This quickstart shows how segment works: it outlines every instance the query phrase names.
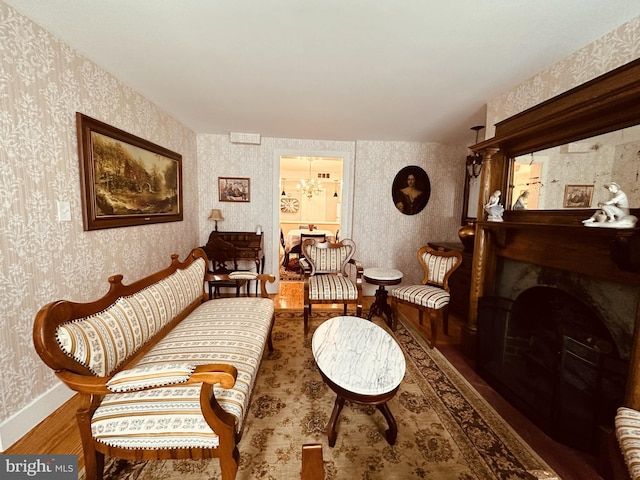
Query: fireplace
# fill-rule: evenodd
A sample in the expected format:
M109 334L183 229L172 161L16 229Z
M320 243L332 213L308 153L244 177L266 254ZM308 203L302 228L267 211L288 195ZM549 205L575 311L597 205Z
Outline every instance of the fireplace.
M628 320L629 309L635 308L637 297L636 289L565 271L502 258L499 262L496 295L481 297L478 304L478 338L476 363L479 374L506 398L549 435L560 442L591 453L597 452L599 426L611 424L617 407L623 403L633 332Z

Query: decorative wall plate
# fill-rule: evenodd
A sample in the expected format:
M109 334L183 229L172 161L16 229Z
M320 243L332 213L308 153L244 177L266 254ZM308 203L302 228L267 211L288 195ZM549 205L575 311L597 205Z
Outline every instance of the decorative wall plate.
M285 197L280 199L280 208L281 212L286 213L297 213L299 209L299 203L298 199L290 197Z

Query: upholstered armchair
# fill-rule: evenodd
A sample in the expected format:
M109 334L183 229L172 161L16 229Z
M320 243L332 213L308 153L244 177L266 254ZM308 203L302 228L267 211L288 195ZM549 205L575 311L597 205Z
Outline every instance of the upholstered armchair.
M420 285L398 286L390 291L393 323L391 329L396 330L399 304L405 304L418 309L419 313L419 324L423 325L423 312L429 313L431 334L430 347L434 347L436 342L438 322L442 320L444 333L448 335L448 309L450 298L448 280L451 275L462 263L462 254L458 251L452 250L436 249L426 246L419 249L418 254L418 259L425 275Z
M362 290L363 266L353 258L356 248L353 240L345 239L338 243L320 242L313 238L304 240L302 244L302 252L305 260L303 264L304 272L304 334L307 335L309 327L308 323L312 304L344 304L344 314L347 314L347 305L356 304L356 315L360 316L362 312L363 297ZM352 279L349 274L353 275Z

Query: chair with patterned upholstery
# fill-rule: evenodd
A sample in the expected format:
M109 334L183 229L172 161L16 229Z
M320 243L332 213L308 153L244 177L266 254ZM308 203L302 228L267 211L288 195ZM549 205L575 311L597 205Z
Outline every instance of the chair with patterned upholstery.
M450 275L462 264L462 254L455 250L434 249L428 246L424 246L418 250L418 259L424 272L422 283L417 285L401 286L392 289L390 293L393 319L392 330L396 329L398 314L398 304L405 304L417 308L419 312L419 324L423 324L423 312L428 312L430 319L431 336L430 343L431 349L435 346L437 334L437 324L442 320L444 333L448 335L448 309L450 298L448 282Z
M304 332L306 337L309 329L309 320L312 304L344 304L344 314L347 314L347 305L356 304L356 315L361 316L363 299L362 288L363 268L361 264L353 258L356 249L355 244L351 239L344 239L338 243L320 242L313 238L305 240L302 246L302 252L306 261L304 265ZM353 275L351 279L349 273Z

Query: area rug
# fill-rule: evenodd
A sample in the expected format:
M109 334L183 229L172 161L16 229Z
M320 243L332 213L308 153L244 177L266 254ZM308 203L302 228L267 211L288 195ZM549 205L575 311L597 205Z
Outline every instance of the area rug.
M386 479L420 479L443 480L557 478L551 469L496 413L436 349L431 350L410 322L400 321L394 335L405 354L408 369L399 391L388 404L398 424L398 436L395 446L389 446L383 434L387 427L383 415L373 407L346 402L337 425L337 441L335 447L329 448L325 430L336 397L324 383L315 365L310 347L313 331L323 320L340 314L335 311L315 311L310 322L311 331L306 339L303 335L302 312L279 311L273 334L275 351L263 359L240 447L239 480L259 479L278 480L299 479L301 470L301 446L306 443L320 443L322 447L327 479ZM137 462L108 459L104 479L151 480L179 478L183 480L212 480L221 478L217 460L185 460ZM376 323L387 330L385 323L374 317Z

